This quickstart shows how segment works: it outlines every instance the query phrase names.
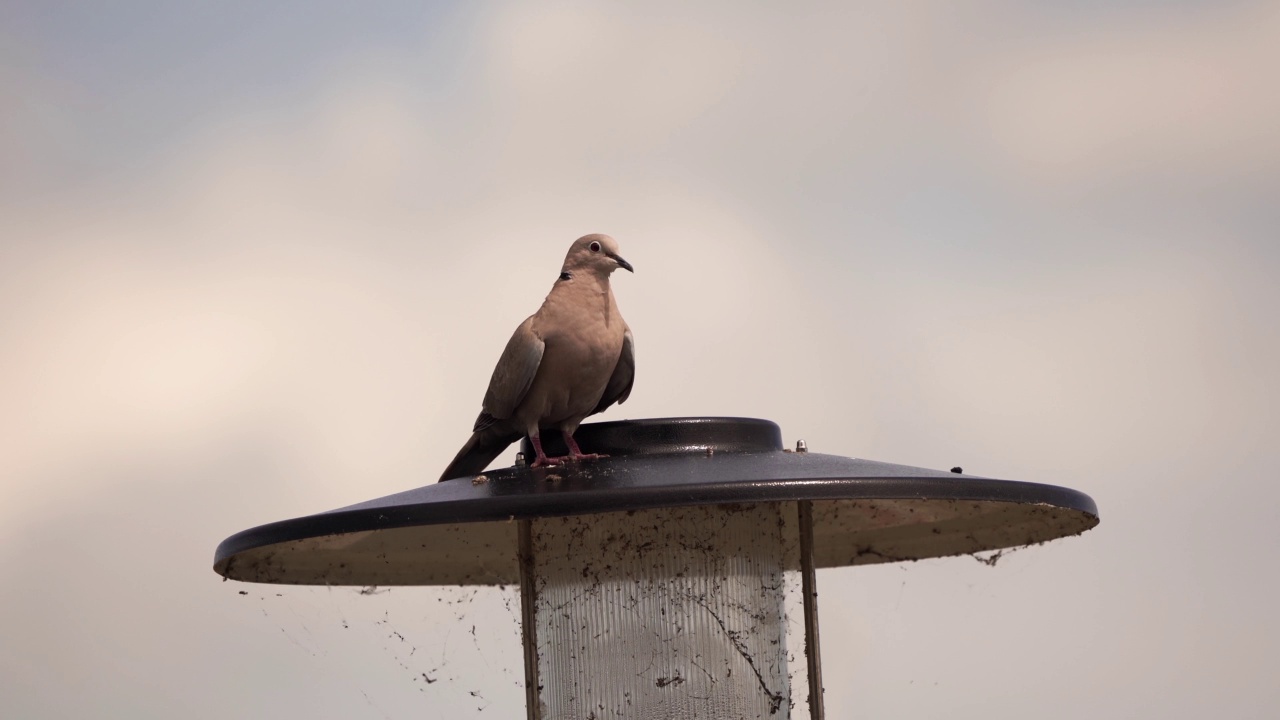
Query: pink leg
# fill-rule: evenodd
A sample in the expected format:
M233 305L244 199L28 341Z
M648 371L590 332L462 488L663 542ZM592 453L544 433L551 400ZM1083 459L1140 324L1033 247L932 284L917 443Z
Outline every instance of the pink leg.
M531 435L530 440L534 447L536 453L536 457L534 461L530 466L532 468L560 465L564 462L564 458L557 457L553 458L549 457L545 454L541 444L539 435Z
M565 442L569 450L569 454L566 458L573 461L588 459L597 459L607 457L607 455L594 453L590 454L583 454L571 433L562 431Z

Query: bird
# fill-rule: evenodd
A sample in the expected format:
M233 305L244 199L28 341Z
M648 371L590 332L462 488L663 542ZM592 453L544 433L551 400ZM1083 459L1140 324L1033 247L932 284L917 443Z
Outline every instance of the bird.
M505 347L492 374L473 433L441 476L440 481L479 473L510 444L527 435L537 455L530 466L536 468L605 456L583 453L572 436L584 418L626 401L632 390L635 371L634 339L620 313L610 285L611 274L620 268L635 273L633 266L619 255L618 243L606 234L588 234L574 241L568 250L560 274L539 310L519 325ZM543 429L560 431L569 451L565 457L548 457L543 450L540 434Z

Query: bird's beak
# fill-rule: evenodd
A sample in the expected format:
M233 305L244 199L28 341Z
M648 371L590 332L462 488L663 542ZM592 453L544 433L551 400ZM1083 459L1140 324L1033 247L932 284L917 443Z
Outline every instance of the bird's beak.
M634 273L634 269L631 264L621 257L613 253L606 253L606 255L615 261L618 265L620 267L630 272Z

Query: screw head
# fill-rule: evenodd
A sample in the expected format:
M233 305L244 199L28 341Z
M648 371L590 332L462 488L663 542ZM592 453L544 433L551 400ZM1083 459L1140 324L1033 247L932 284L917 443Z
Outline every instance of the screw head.
M798 453L807 453L807 445L805 440L801 439L797 440L795 452Z
M524 453L517 453L515 457L515 467L526 467L527 463Z

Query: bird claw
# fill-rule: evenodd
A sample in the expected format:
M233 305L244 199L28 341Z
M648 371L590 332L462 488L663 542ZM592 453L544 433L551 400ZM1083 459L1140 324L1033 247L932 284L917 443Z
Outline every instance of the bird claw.
M577 462L585 460L593 460L610 457L606 454L598 453L571 453L564 456L557 456L553 457L549 456L538 457L530 464L529 468L550 467L560 466L573 462Z

